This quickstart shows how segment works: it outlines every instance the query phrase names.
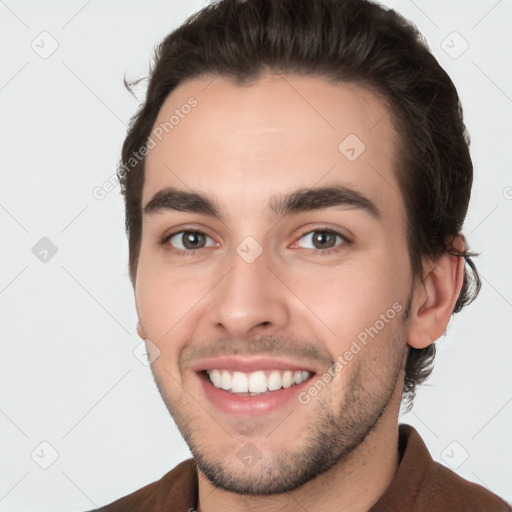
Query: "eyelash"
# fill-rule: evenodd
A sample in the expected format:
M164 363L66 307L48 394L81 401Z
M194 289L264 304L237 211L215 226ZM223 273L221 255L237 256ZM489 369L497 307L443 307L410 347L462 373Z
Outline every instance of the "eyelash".
M328 228L316 228L316 229L305 231L299 236L298 240L309 234L317 232L328 233L340 237L343 243L334 247L326 249L307 249L313 252L313 254L321 254L325 256L335 252L339 252L343 246L348 245L352 243L345 235L335 230ZM200 234L208 237L207 234L199 230L185 230L177 231L164 236L159 242L162 246L166 246L172 253L178 256L194 256L204 248L187 250L178 249L168 245L168 241L177 234L188 233Z

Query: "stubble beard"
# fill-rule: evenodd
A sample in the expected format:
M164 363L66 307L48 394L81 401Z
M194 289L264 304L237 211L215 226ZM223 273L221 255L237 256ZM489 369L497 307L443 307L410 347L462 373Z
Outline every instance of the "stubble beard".
M399 378L402 373L406 346L405 339L395 340L387 346L392 347L392 353L388 355L387 367L377 372L378 388L369 391L365 379L374 375L371 368L357 367L345 384L345 393L336 411L332 411L332 396L325 389L317 396L315 401L301 407L312 407L311 420L303 427L308 430L301 447L263 456L254 466L245 467L239 459L212 455L210 447L216 440L204 439L208 432L198 429L196 420L190 410L194 403L184 406L169 400L159 378L154 374L155 381L163 399L180 432L190 448L199 471L217 488L240 495L261 496L285 493L294 490L330 469L337 464L343 464L354 450L363 443L369 434L377 428L380 419L390 404ZM394 335L404 338L404 329ZM249 436L254 431L248 427L245 434ZM294 425L293 420L282 424ZM375 341L381 344L385 340ZM237 433L242 434L242 427ZM196 410L200 407L195 403Z

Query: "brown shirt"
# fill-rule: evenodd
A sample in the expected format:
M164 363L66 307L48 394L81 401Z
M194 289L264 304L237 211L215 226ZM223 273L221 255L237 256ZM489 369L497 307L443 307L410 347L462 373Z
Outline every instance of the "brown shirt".
M401 462L393 480L387 490L368 512L512 512L512 508L503 500L482 486L465 480L449 469L433 460L418 432L411 425L399 424L399 447ZM197 469L193 459L188 459L179 464L159 480L144 487L135 492L99 509L100 512L191 512L197 508L198 486Z

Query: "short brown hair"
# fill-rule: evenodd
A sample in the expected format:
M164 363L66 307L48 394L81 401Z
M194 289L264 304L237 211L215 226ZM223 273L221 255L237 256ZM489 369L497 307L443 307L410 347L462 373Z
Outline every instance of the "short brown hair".
M452 312L458 312L478 295L482 283L471 257L477 255L466 248L461 253L450 244L454 237L460 236L471 194L473 171L469 148L469 136L463 121L462 107L454 84L431 53L426 42L415 26L394 11L367 0L222 0L204 8L167 36L157 48L144 102L132 119L124 142L118 175L126 207L126 229L129 240L129 273L134 286L142 233L142 198L145 158L132 159L145 147L160 109L167 96L183 81L211 74L228 78L238 85L251 84L267 71L321 77L333 83L354 83L375 93L385 102L399 138L396 174L407 211L407 242L414 279L424 280L423 259L435 261L445 253L465 258L463 287ZM403 392L408 411L412 406L416 387L428 378L433 368L435 347L433 343L424 349L409 348ZM129 83L124 83L130 90L135 82Z

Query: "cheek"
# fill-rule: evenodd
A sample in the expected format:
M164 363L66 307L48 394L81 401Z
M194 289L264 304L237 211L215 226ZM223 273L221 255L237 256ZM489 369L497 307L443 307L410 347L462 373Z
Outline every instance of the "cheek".
M142 251L140 257L135 292L137 310L144 326L146 336L158 344L162 351L170 351L174 353L181 347L180 343L183 343L193 335L193 330L204 313L203 299L213 284L207 272L199 274L186 268L177 269L165 264L158 256L155 257ZM216 279L217 274L210 272Z
M372 261L368 260L367 264L355 263L345 265L337 269L327 267L309 271L306 277L294 281L294 289L311 313L312 321L319 324L318 333L323 332L325 337L325 326L330 330L331 354L342 354L350 345L353 340L367 341L376 337L387 337L396 326L400 313L405 306L403 302L407 288L406 282L392 263L393 258L386 259L382 257Z
M183 299L179 300L180 294L176 287L171 285L161 273L141 268L138 273L135 294L138 312L144 328L144 334L159 350L158 357L151 363L151 370L159 385L161 392L167 396L173 396L175 400L180 396L183 384L178 365L178 357L181 350L190 333L186 332L187 322L183 321L186 311Z
M146 336L157 341L162 341L167 331L175 324L176 308L176 303L177 289L173 285L157 263L145 249L143 244L140 252L135 291L135 297L138 314L144 326Z

